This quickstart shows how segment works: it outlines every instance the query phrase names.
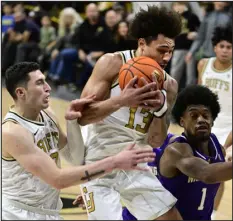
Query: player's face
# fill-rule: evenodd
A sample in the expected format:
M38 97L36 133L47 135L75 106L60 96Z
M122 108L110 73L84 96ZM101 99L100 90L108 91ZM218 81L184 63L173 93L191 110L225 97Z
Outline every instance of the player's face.
M232 43L229 42L224 40L225 41L220 41L214 48L214 50L216 54L217 59L221 62L223 63L227 63L232 62Z
M30 73L29 72L30 80L28 81L27 88L25 94L25 101L28 106L32 106L37 109L44 109L48 108L49 104L49 99L51 88L45 80L45 77L43 73L39 70L38 70Z
M147 45L145 41L145 39L139 39L139 46L141 53L142 56L146 56L151 58L155 60L163 69L166 67L172 56L173 51L175 46L174 40L170 38L168 38L163 35L159 34L157 39L152 41L151 42L151 43Z
M180 125L185 128L184 129L187 136L192 139L198 141L206 141L209 139L211 131L211 127L213 126L213 122L212 115L209 109L206 107L202 105L191 105L189 106L188 106L182 118L181 117Z

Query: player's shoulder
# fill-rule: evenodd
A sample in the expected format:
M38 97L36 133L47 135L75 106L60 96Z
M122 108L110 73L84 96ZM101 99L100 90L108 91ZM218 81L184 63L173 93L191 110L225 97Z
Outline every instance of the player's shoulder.
M21 138L32 134L25 128L21 125L15 121L7 121L3 123L2 128L2 135L4 138L8 138L10 139L16 137L21 137Z
M174 136L170 141L165 150L165 153L172 157L186 157L194 154L193 153L191 146L186 142L180 142L177 138L180 136Z
M53 120L56 124L59 124L58 119L55 113L52 109L53 108L49 107L46 109L42 110L42 112L45 112L47 116Z
M98 63L103 63L104 65L113 66L117 65L118 67L122 65L122 61L121 56L119 53L115 52L116 53L107 53L102 56L101 57L98 61L100 62Z
M177 93L178 91L178 82L165 71L164 70L165 74L165 81L167 85L165 89L173 91Z
M121 57L121 55L117 53L107 53L100 57L95 66L93 73L99 78L104 78L110 80L110 81L115 78L116 75L118 74L123 63Z
M202 70L207 63L208 63L209 59L210 58L205 58L201 59L198 63L198 69L201 70Z

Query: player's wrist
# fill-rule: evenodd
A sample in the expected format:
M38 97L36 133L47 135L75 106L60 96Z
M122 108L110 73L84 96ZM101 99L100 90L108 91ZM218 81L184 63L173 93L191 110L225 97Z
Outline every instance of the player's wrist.
M111 99L113 104L112 107L115 107L113 108L117 110L120 109L122 107L126 106L125 105L124 101L121 96L115 96L111 98L109 99Z
M164 102L159 109L153 112L154 116L154 117L158 118L162 118L166 113L168 109L167 100L167 93L165 89L162 89L161 91L164 97Z
M113 170L117 169L117 159L116 155L114 156L109 157L109 162L110 160L109 166L106 171L108 172L112 172Z

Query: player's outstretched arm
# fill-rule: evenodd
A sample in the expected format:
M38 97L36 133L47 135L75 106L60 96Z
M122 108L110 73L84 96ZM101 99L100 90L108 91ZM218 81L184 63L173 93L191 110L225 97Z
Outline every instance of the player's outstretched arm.
M231 180L232 178L232 162L226 162L210 164L200 158L194 157L193 154L191 147L187 144L186 144L175 143L166 148L164 155L165 154L167 158L167 163L171 165L172 167L177 169L183 173L184 174L193 178L209 184L222 182L224 181Z
M148 132L148 143L153 147L158 147L162 145L167 135L168 130L170 123L170 119L171 111L173 107L176 100L178 89L178 85L176 80L171 77L167 74L167 79L164 84L164 88L167 92L167 97L166 95L167 103L167 110L164 116L160 117L154 117L152 122L150 125Z
M137 81L137 78L131 80L126 87L122 92L120 96L115 96L110 98L110 91L113 81L118 77L118 73L122 65L121 57L120 59L117 54L105 54L98 60L95 66L91 76L88 81L84 88L81 96L82 98L90 95L95 93L95 102L85 106L85 107L79 120L80 125L84 125L100 121L112 113L125 106L131 107L143 105L147 101L148 107L155 108L161 104L156 101L156 91L151 91L156 87L156 83L151 83L141 88L135 88L134 86ZM66 113L66 119L69 120L74 119L69 116L69 113ZM75 111L75 102L73 102L71 109ZM149 104L148 99L152 100Z
M130 170L134 169L139 170L145 170L145 169L138 167L137 164L145 162L152 162L155 156L151 148L134 149L134 145L131 145L125 149L125 150L114 156L106 158L97 162L87 165L67 168L61 169L57 167L54 160L33 143L33 137L30 132L23 128L19 125L11 123L7 123L9 124L3 128L3 154L10 156L17 160L22 167L27 171L38 177L55 188L60 189L68 187L74 185L80 184L99 177L111 172L115 169L119 169Z

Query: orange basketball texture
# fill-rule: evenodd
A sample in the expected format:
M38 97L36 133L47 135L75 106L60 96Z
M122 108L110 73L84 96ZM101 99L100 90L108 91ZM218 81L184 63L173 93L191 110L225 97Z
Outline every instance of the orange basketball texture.
M156 61L148 57L142 56L138 57L137 57L130 60L121 67L119 74L119 85L122 90L124 89L124 88L133 77L136 76L138 77L138 82L139 87L142 87L143 85L142 81L140 79L142 76L148 83L153 82L153 80L151 74L155 73L157 80L159 89L162 89L164 80L164 71Z

